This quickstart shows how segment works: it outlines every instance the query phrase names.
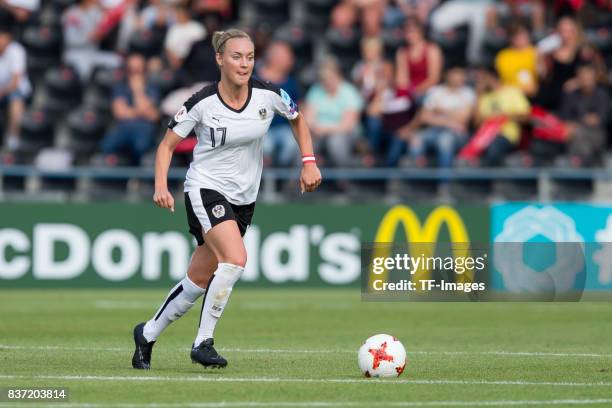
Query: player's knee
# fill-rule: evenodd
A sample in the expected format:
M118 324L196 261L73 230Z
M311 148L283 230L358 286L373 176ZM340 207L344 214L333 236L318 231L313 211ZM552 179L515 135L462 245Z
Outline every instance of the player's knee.
M247 262L247 256L246 252L241 252L243 253L239 253L233 254L223 257L223 260L219 261L221 262L233 265L244 268Z
M244 267L233 264L227 263L220 263L219 267L215 273L216 282L220 284L224 289L224 291L228 291L228 296L229 298L229 293L234 285L240 278L244 270Z

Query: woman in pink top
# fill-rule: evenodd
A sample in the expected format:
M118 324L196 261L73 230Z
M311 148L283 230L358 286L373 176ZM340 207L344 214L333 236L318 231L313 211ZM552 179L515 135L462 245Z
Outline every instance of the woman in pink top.
M425 36L424 26L416 19L410 18L406 22L404 27L407 46L400 48L396 54L396 84L398 88L408 88L412 90L417 97L424 95L429 88L437 84L440 80L443 63L443 57L439 47L435 44L428 41Z

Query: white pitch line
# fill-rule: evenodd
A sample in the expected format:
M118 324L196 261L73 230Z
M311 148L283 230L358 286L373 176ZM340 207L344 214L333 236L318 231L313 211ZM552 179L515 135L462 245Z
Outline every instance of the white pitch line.
M6 345L0 344L0 349L19 350L54 350L77 351L91 351L93 347L79 347L57 346L28 346L10 345ZM128 351L128 348L115 347L111 347L97 348L96 346L95 351L104 351L113 352Z
M113 310L118 309L146 309L153 308L157 305L153 302L133 301L96 301L92 303L94 307L100 309L109 309Z
M402 384L425 385L492 385L574 387L612 387L612 382L593 382L593 383L538 381L510 380L420 380L398 379L382 380L378 379L330 378L292 378L270 377L251 377L193 376L91 376L65 375L37 375L33 376L17 375L0 375L0 379L44 380L107 381L174 381L197 382L258 383L276 383L280 382L289 383L332 383L355 384Z
M604 358L612 358L612 353L571 353L549 352L522 352L500 351L420 351L409 351L407 355L487 355L506 356L545 357L581 357ZM232 348L220 348L219 351L242 353L285 353L308 354L327 354L331 353L335 354L342 353L354 354L357 352L352 350L316 349L274 349L260 348L254 349ZM0 349L31 350L55 350L78 351L92 351L91 347L46 346L32 346L10 345L0 344ZM120 347L96 347L95 351L120 352L125 352L132 351L132 348ZM184 351L190 348L181 348Z
M238 402L221 401L219 402L184 403L71 403L53 402L48 404L36 403L28 403L28 407L44 407L69 408L73 407L92 408L112 407L133 408L161 408L165 407L172 408L178 408L182 407L191 408L247 408L270 407L314 408L353 407L372 407L372 401L322 401L300 402L258 402L254 401ZM587 405L612 403L612 399L559 399L557 400L502 400L480 401L406 401L390 402L376 401L376 406L405 407L478 407L550 405ZM10 403L0 403L0 407L24 406Z
M612 353L607 354L603 353L570 353L548 352L521 352L499 351L426 351L413 351L408 354L431 354L454 355L491 355L506 356L553 357L585 357L608 358L612 358Z

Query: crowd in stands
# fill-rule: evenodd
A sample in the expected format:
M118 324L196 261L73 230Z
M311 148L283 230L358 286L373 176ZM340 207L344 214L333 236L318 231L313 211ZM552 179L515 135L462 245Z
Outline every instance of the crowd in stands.
M57 139L24 136L33 132L30 117L51 121L46 133L67 133L69 142L61 144L80 151L81 143L70 142L75 133L91 129L90 150L82 157L103 156L105 164L145 165L168 121L189 96L208 83L219 79L210 38L213 31L228 26L239 26L251 32L258 48L255 75L282 87L298 103L310 126L316 151L324 165L340 167L454 166L459 164L502 167L510 155L524 153L534 165L549 165L561 157L574 167L602 165L609 139L612 119L608 67L612 61L612 2L607 0L495 0L349 0L318 2L328 8L312 22L291 20L286 1L253 1L254 16L250 20L241 14L244 7L236 0L0 0L0 106L5 164L15 163L46 145L58 146ZM264 145L265 166L288 167L299 165L299 152L286 119L275 118ZM187 160L195 141L187 139L178 150ZM280 21L274 21L273 6L279 8ZM75 103L69 104L71 92L77 94Z

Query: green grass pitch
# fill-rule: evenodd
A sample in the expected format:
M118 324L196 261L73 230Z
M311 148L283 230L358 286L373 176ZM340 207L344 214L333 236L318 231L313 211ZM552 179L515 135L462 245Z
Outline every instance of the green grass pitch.
M187 352L194 338L200 309L199 304L161 336L153 351L152 370L145 372L131 369L132 327L152 315L167 292L159 290L90 290L86 291L0 290L0 387L68 387L70 395L69 401L45 403L0 402L0 407L50 406L125 407L157 406L222 407L475 407L571 406L612 407L612 303L362 303L358 289L333 290L247 289L237 287L215 335L219 351L230 361L226 370L205 370L191 363ZM363 379L357 367L356 352L363 340L376 333L395 334L407 348L408 366L400 379Z

